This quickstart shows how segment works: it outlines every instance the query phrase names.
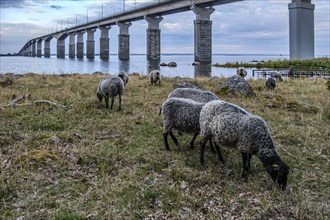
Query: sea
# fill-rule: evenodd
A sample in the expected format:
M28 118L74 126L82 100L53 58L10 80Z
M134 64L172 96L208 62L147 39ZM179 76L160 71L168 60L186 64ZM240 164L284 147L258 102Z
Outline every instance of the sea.
M145 54L130 54L130 61L121 61L116 54L111 54L109 60L106 61L102 60L97 56L92 60L85 58L82 59L58 58L54 54L49 58L28 57L14 56L4 56L0 57L0 73L3 74L7 73L22 74L30 73L41 74L91 74L98 72L116 74L122 71L129 73L138 73L146 76L153 69L159 69L162 75L162 76L171 77L194 78L200 76L205 76L210 77L214 76L221 77L228 77L234 75L236 72L236 68L230 68L216 67L208 65L193 65L194 59L194 54L162 54L161 57L160 62L156 63L147 61ZM271 60L280 60L289 59L288 55L251 54L214 54L212 57L212 64L239 63L259 62ZM257 78L262 76L253 76L252 72L254 68L246 68L248 73L247 78ZM176 62L177 67L159 66L160 63L168 63L171 62Z

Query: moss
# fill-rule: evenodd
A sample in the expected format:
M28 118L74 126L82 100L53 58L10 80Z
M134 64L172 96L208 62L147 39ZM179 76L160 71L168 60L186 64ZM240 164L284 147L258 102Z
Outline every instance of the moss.
M44 160L48 158L55 160L59 159L59 156L57 155L53 152L45 149L40 149L42 150L38 150L30 151L19 156L15 159L15 162L21 164L28 163L26 162L33 161L40 161Z

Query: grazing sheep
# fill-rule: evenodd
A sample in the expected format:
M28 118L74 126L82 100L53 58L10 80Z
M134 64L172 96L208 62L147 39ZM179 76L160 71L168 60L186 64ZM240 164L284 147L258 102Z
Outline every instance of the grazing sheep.
M271 72L271 77L275 78L277 82L279 79L279 81L283 81L281 73L277 72L279 71L273 71L275 72Z
M123 71L119 73L118 76L119 77L123 80L125 86L128 82L128 78L129 80L128 75L126 72Z
M122 79L120 77L116 76L113 76L106 79L101 80L98 85L97 92L97 96L100 102L102 102L103 97L104 98L106 103L106 108L109 108L109 104L108 104L110 96L111 98L111 105L110 109L113 109L114 97L118 95L119 97L119 110L120 112L121 108L122 97L124 93L124 83Z
M201 163L204 164L204 151L206 141L211 137L214 141L216 146L234 146L239 149L242 155L243 163L243 171L242 176L247 179L250 168L250 162L252 154L256 154L274 181L278 183L282 190L286 189L287 181L287 176L289 172L289 168L281 159L276 150L266 122L259 117L252 114L237 106L227 102L214 100L208 103L202 108L200 116L200 124L202 141L201 144Z
M274 78L272 77L271 77L267 79L265 83L265 85L266 89L271 90L273 90L273 92L276 86L276 82Z
M237 75L239 75L244 78L247 74L247 72L245 68L243 67L238 67L237 70Z
M212 92L208 91L204 91L193 88L178 88L174 90L168 95L168 99L171 98L175 97L180 98L185 98L193 100L197 102L207 103L208 102L214 100L219 100L218 96Z
M159 70L153 70L149 73L149 77L151 85L156 85L157 81L158 82L160 86L161 84L161 75Z

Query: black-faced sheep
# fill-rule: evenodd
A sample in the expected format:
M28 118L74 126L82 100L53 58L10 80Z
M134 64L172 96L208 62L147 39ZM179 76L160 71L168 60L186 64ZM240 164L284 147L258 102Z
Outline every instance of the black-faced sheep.
M272 76L275 80L276 78L276 81L283 81L281 73L277 71L273 71L272 73L271 71L271 78Z
M161 84L161 75L159 70L152 70L149 74L149 78L151 85L156 85L157 81L160 86Z
M247 74L247 72L245 68L243 67L238 67L236 72L237 74L238 75L239 75L244 78Z
M219 101L211 101L202 108L200 116L200 124L202 141L201 144L201 163L204 164L204 156L205 142L212 137L216 145L221 146L234 146L239 149L242 155L243 163L243 169L242 176L247 179L250 168L250 162L252 154L256 154L274 181L278 183L282 190L286 189L287 181L287 176L289 172L289 168L281 159L276 150L266 122L259 117L254 115L235 105L227 102Z
M116 76L113 76L106 79L101 80L98 85L97 92L97 96L100 102L102 102L103 97L104 98L106 103L106 108L109 108L109 98L111 98L111 104L110 109L113 109L114 97L118 95L119 97L119 110L121 110L122 106L122 97L124 94L124 90L125 90L123 81L120 77Z
M125 86L128 82L129 78L127 73L123 71L119 73L118 76L119 77L123 80Z
M272 77L271 77L267 79L265 83L265 86L267 90L274 90L276 86L276 82L274 78Z

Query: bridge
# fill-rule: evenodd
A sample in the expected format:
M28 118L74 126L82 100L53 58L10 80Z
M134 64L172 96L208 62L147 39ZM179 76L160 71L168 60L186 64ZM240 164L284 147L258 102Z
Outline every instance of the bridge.
M86 49L86 57L93 60L95 56L95 46L94 33L98 28L100 31L100 58L104 60L109 59L109 31L112 25L116 25L119 27L118 42L118 56L120 60L129 60L130 48L130 39L129 28L134 21L145 19L148 23L147 33L147 61L160 60L161 49L160 46L160 36L161 31L159 25L164 16L191 10L195 13L196 17L194 21L194 61L202 63L211 63L212 59L212 27L211 14L215 11L214 6L242 1L245 0L158 0L156 3L148 4L126 11L85 23L31 39L20 50L19 55L25 56L42 57L42 42L44 42L44 57L50 57L50 42L54 37L57 41L57 58L65 58L65 39L69 36L69 58L83 58L84 54L84 48L83 35L87 32ZM314 6L310 0L293 0L289 5L290 43L290 59L305 59L314 58Z

